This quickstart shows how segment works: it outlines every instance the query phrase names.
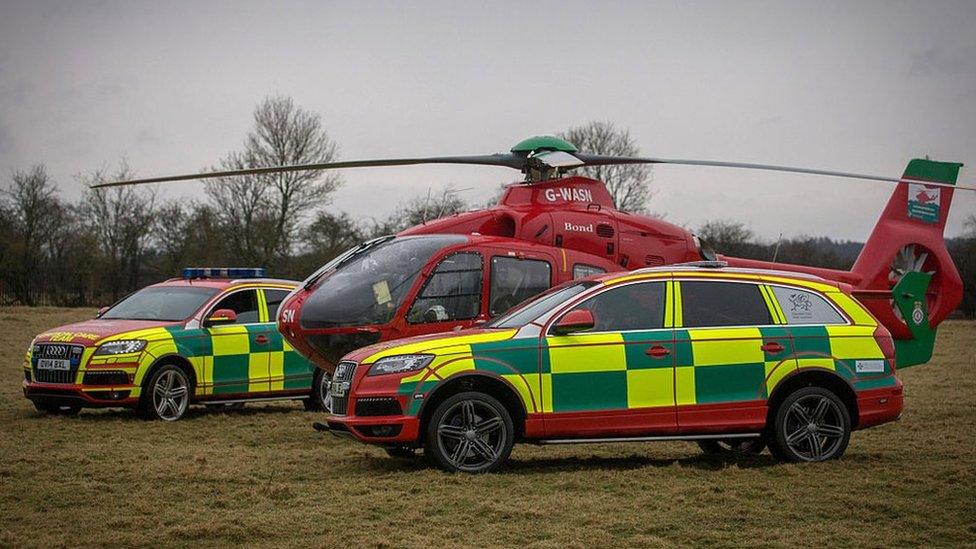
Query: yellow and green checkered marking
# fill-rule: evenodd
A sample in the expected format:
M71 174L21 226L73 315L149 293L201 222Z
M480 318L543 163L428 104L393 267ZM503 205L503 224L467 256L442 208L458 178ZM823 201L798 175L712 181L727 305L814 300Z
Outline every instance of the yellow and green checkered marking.
M852 324L821 326L786 325L786 318L768 285L758 283L775 325L755 327L705 328L682 328L680 282L668 282L665 329L513 339L515 330L443 338L389 348L364 360L369 363L385 356L413 353L432 353L437 356L428 368L402 380L398 392L403 395L426 394L442 380L461 372L478 370L506 379L518 392L528 412L568 412L628 409L766 400L781 380L801 367L831 370L851 382L856 390L893 386L896 380L874 336L876 321L848 296L825 284L784 279L788 283L826 294L854 320ZM644 353L651 346L661 346L672 352L665 358L653 358ZM871 362L874 372L858 374L857 363ZM784 347L779 353L762 349L765 344L775 341ZM412 398L408 414L418 414L421 400Z
M86 348L81 364L122 370L135 374L132 397L138 397L142 383L151 366L161 357L176 355L185 358L193 367L197 381L195 392L197 396L252 393L306 389L311 387L315 366L291 347L274 328L272 323L248 325L229 325L206 329L185 329L181 327L154 328L123 333L107 338L101 342L124 339L144 339L148 341L146 349L140 353L91 357L95 347ZM268 337L268 343L256 346L254 338L258 333ZM82 368L78 373L78 380L82 378L86 369Z

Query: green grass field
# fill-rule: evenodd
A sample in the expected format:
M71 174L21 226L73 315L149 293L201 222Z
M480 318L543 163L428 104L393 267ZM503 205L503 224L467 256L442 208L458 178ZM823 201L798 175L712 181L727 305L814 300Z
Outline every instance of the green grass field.
M933 362L900 373L906 387L906 411L901 421L855 434L843 460L815 465L780 465L766 454L736 461L703 457L691 442L548 447L517 446L508 467L498 474L478 476L444 474L420 461L392 461L382 450L314 432L309 426L317 415L303 411L300 404L250 405L241 412L207 413L200 409L176 424L144 422L128 411L85 411L74 419L39 415L21 393L23 354L32 336L41 330L91 316L92 310L0 308L0 333L7 334L0 356L0 546L226 546L232 544L315 547L328 545L411 546L536 546L540 547L738 545L865 546L976 546L976 322L947 322L941 329Z

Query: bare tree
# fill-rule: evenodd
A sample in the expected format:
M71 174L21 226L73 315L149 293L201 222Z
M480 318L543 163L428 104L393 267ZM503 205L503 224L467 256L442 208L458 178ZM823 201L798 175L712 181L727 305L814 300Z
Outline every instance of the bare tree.
M94 234L105 264L101 274L106 277L112 300L118 298L122 292L136 288L140 285L140 276L142 269L142 260L151 236L156 219L155 191L123 186L104 189L90 189L85 192L81 203L87 223ZM110 176L105 170L99 170L81 179L88 185L109 181L117 181L131 178L133 174L124 160Z
M753 232L747 228L744 223L730 220L714 220L706 223L697 231L697 235L701 239L703 246L713 248L720 253L731 255L744 255L750 252L754 237Z
M577 169L580 174L605 182L618 210L634 213L647 213L647 205L655 193L650 186L652 179L652 170L650 165L627 165L595 166ZM610 121L593 121L583 125L573 127L558 136L572 143L581 151L593 154L631 156L638 156L641 152L628 130L616 127Z
M359 244L365 239L362 231L347 212L333 214L325 212L319 212L314 220L305 232L304 241L307 250L320 262L324 263L345 251Z
M399 232L409 227L417 225L456 213L464 211L469 207L466 201L457 195L458 191L451 186L448 186L434 195L429 189L426 194L414 197L387 218L374 223L368 232L373 236L379 236Z
M57 188L49 178L43 165L37 165L26 171L15 171L10 186L4 192L6 203L5 207L7 222L13 232L4 268L18 300L28 305L35 305L34 286L46 248L50 241L51 236L62 219L63 206L57 195Z
M971 318L976 317L976 283L972 282L976 280L976 214L970 214L963 223L966 231L962 236L947 241L948 249L956 265L958 271L964 283L963 298L959 308L965 316Z
M311 211L328 203L330 194L342 183L339 174L317 171L304 171L217 179L208 184L206 190L224 227L233 252L240 260L258 265L268 265L274 260L288 255L298 229ZM254 110L254 127L249 133L242 151L232 153L221 162L220 168L227 170L257 167L329 162L336 158L336 146L323 127L320 116L296 106L290 97L268 97Z

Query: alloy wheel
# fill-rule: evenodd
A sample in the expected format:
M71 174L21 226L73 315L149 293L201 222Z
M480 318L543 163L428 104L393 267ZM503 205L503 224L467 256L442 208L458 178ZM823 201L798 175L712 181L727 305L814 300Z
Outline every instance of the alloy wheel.
M823 395L809 394L798 399L789 406L783 425L784 442L798 458L805 461L821 461L833 457L843 443L846 433L844 416L837 402Z
M506 441L505 422L499 413L486 403L478 400L461 400L448 409L437 428L437 441L449 463L460 471L474 472L483 470L495 462L504 451Z
M319 393L321 397L322 406L325 412L332 413L333 399L331 393L331 377L328 373L324 372L319 376Z
M189 384L185 377L177 369L170 369L161 373L156 379L152 391L152 404L157 416L164 421L174 421L180 419L186 411L189 401Z

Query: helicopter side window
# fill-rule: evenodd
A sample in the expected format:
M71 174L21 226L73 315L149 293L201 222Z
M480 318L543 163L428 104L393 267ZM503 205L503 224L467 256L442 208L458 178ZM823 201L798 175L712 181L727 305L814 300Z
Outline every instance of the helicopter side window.
M472 319L478 316L481 306L482 280L482 257L479 253L463 252L449 255L440 262L424 286L407 315L407 322L414 324Z
M606 270L602 268L590 265L578 263L573 266L573 279L583 278L594 275L606 273Z
M542 292L551 287L551 267L547 261L522 259L511 257L496 256L491 259L491 281L489 301L489 314L493 317L503 313L525 300Z

